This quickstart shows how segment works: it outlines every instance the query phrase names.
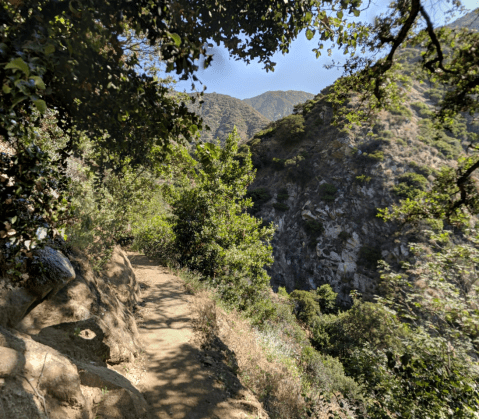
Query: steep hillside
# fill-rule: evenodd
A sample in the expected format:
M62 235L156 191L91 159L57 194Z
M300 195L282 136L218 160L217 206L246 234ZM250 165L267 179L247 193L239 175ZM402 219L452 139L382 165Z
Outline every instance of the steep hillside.
M306 101L313 98L313 94L301 91L287 90L289 91L269 91L252 98L245 99L243 100L267 118L274 121L291 114L295 105Z
M288 291L295 289L314 289L325 283L331 284L346 303L350 290L357 289L366 296L371 296L377 291L378 277L375 266L378 259L384 259L394 265L409 255L408 242L420 240L422 227L399 230L396 225L376 218L377 208L383 208L407 196L413 197L417 190L426 189L441 165L454 165L454 158L463 152L470 131L478 129L463 120L458 121L456 132L435 132L428 116L442 94L441 90L418 84L410 91L408 101L400 109L393 112L383 112L375 123L363 130L349 131L331 126L332 110L323 93L298 108L296 113L273 123L248 142L253 152L255 165L258 169L257 177L249 192L255 202L254 212L268 223L272 221L278 226L273 243L275 261L270 272L274 289L285 285ZM406 49L403 53L405 58L412 52Z
M452 28L459 28L463 27L476 30L479 30L479 15L478 13L479 9L475 9L475 10L456 20L450 24L448 26Z
M227 135L231 132L235 125L241 138L244 142L249 139L257 132L266 126L270 121L246 103L236 98L226 95L212 93L210 94L205 94L203 98L204 102L201 106L195 105L191 107L204 119L206 125L210 126L210 131L203 131L201 134L202 139L209 142L217 138L224 140Z

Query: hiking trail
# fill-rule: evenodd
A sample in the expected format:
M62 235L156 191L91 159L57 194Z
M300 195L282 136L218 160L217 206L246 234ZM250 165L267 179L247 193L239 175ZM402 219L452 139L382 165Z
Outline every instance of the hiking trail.
M205 352L195 340L195 333L191 308L192 299L196 298L185 291L184 282L164 268L151 261L146 256L129 251L128 255L142 292L142 300L137 312L138 329L144 346L145 370L137 386L144 395L150 406L150 418L173 419L204 419L253 418L257 417L259 403L250 401L247 393L235 375L231 373L218 353Z

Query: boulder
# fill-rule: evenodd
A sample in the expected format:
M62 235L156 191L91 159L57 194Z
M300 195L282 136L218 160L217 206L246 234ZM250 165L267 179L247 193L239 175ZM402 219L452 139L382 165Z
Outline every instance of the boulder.
M303 210L301 213L302 219L305 220L314 221L312 220L317 220L317 217L312 214L310 210Z
M141 393L125 377L106 367L92 365L68 357L51 347L37 342L29 336L21 332L0 327L0 364L0 386L1 392L0 417L15 418L44 419L47 411L49 419L83 419L97 417L132 419L147 419L147 404Z
M98 363L117 363L133 360L141 347L137 326L132 312L140 296L140 288L127 257L120 247L116 247L113 253L111 261L102 275L95 274L84 257L78 253L72 257L76 271L76 278L70 282L54 296L45 301L28 314L16 327L23 332L34 335L37 341L56 348L63 353L79 360ZM77 335L88 333L95 337L90 340Z
M45 271L37 275L31 274L24 287L19 286L0 289L0 325L10 327L15 327L28 313L45 300L52 297L61 289L66 286L69 282L75 278L75 272L69 260L59 251L48 247L36 250L35 254Z

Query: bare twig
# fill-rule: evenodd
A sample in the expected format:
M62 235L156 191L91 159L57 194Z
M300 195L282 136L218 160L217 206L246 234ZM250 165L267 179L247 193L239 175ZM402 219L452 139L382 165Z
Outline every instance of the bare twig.
M44 396L41 395L38 391L31 383L27 377L21 374L18 374L18 375L26 380L30 385L34 391L36 395L42 402L46 417L49 419L48 411L46 406L46 402Z

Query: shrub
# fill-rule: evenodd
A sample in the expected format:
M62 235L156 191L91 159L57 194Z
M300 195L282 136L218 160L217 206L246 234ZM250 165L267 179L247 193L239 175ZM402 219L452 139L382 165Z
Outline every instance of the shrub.
M433 114L428 105L422 102L416 102L411 104L411 106L418 114L420 116L423 118L428 118L432 116Z
M290 294L290 298L294 301L295 305L293 310L296 317L307 325L313 325L321 313L318 297L314 291L309 291L295 290Z
M289 210L289 206L288 205L281 202L275 202L277 203L273 203L272 207L279 211L285 211Z
M171 220L167 214L162 215L156 215L147 219L147 221L141 225L136 225L133 231L135 237L133 247L139 250L142 250L147 257L154 259L164 264L176 259L174 244L175 240L175 235L173 231Z
M301 355L301 360L303 368L306 373L306 380L312 385L319 388L327 394L341 392L346 398L358 400L362 398L360 386L355 382L353 378L346 376L342 363L337 359L330 356L321 354L309 346L303 348Z
M329 314L338 312L337 298L338 294L333 291L332 287L328 284L324 284L317 289L316 292L321 310L322 313Z
M33 260L32 250L59 235L62 236L62 230L73 215L68 192L70 181L53 163L47 154L34 145L25 148L19 147L14 156L9 156L4 153L0 153L0 200L2 217L0 221L0 259L8 275L13 279L25 272L27 260Z
M288 199L289 198L289 194L287 189L285 188L281 188L278 192L277 196L277 200L278 202L282 202Z
M335 198L335 194L337 193L337 189L334 185L326 183L324 183L320 185L319 190L319 195L322 200L329 201L333 201Z
M275 230L271 227L261 227L261 221L246 213L248 201L244 199L247 185L252 183L254 176L250 157L241 163L235 159L239 137L235 129L227 138L223 147L209 143L198 145L196 151L199 164L193 186L185 187L173 195L172 202L174 244L180 265L199 272L210 281L224 301L228 302L243 310L263 297L262 291L268 287L269 278L264 267L272 263L272 249L269 243Z
M303 187L313 179L315 178L315 172L314 167L311 161L304 159L300 161L294 166L289 168L288 173L288 178L292 181L298 184Z
M343 241L344 241L348 240L351 236L351 234L345 231L341 231L338 236L339 239Z
M268 189L263 187L261 187L248 191L246 194L246 198L251 198L253 202L253 206L251 208L251 213L256 214L261 209L262 205L269 201L272 197Z
M358 182L365 183L369 183L371 181L371 177L363 174L363 175L356 176L356 178L355 178Z
M286 160L284 159L277 158L273 158L272 160L272 164L273 168L277 170L281 170L285 168L285 164Z
M398 181L406 183L408 186L412 186L416 188L421 190L425 190L428 183L427 179L422 175L417 173L407 172L398 177Z
M363 159L364 159L371 162L379 162L384 160L384 152L379 150L374 151L369 153L364 153L361 155Z
M294 114L286 117L278 121L276 131L277 139L284 143L294 143L300 140L303 136L305 132L304 119L303 114Z
M400 183L393 188L393 190L398 196L406 198L414 199L420 192L425 190L428 182L424 176L420 174L411 172L408 172L398 177Z
M306 220L304 223L304 227L307 234L312 238L316 238L323 233L324 229L324 227L322 223L316 220Z
M282 295L281 296L289 298L289 295L285 287L278 287L278 295Z
M358 263L370 269L374 269L377 267L377 263L381 258L381 252L379 248L371 246L365 246L360 247L358 258Z
M389 109L389 112L393 115L401 116L406 118L410 118L412 117L412 113L410 109L403 105L398 105L397 107Z

